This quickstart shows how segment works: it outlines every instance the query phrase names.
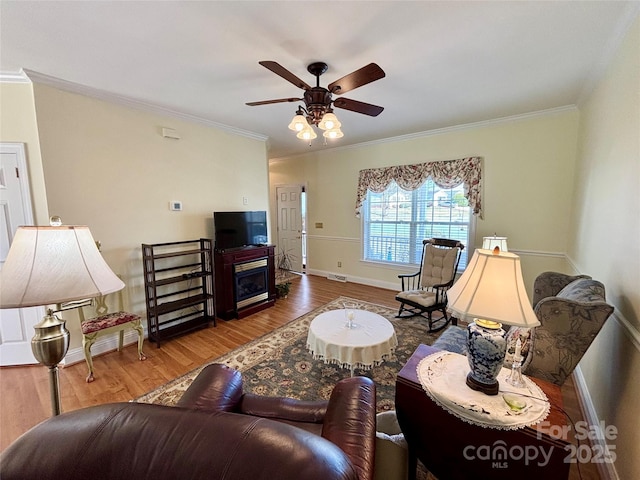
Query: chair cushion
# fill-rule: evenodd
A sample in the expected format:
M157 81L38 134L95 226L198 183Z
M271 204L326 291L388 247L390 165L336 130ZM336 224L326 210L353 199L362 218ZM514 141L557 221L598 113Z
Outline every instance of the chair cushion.
M423 263L421 282L421 287L425 288L449 282L454 277L456 262L460 248L439 248L432 245L427 245Z
M140 320L140 316L127 312L120 311L103 315L101 316L88 319L81 323L81 329L83 334L88 334L118 325Z
M399 292L396 296L396 300L410 302L419 305L423 307L428 307L433 306L436 302L436 293L424 290L408 290L410 291Z
M605 302L605 291L604 286L600 282L587 278L581 278L570 283L563 288L555 297L569 299L578 302Z

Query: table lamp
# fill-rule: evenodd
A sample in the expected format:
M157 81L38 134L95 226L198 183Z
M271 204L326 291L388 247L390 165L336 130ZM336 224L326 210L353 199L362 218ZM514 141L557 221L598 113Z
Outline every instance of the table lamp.
M34 326L35 334L31 342L32 351L37 360L49 368L50 389L53 415L60 414L60 401L57 364L65 357L69 344L69 334L64 321L54 315L62 303L105 295L122 289L125 285L111 270L100 254L87 226L61 226L58 219L52 216L52 226L44 227L27 226L18 228L0 275L2 286L0 305L1 309L39 306L58 305L56 310L49 308L42 321Z
M483 237L483 242L482 249L486 250L490 250L492 251L495 247L499 247L501 252L508 252L507 243L507 237L499 237L494 234L495 236Z
M502 324L513 325L531 328L540 324L530 304L524 285L519 256L494 248L494 251L477 249L462 275L447 292L448 300L448 307L462 318L473 317L474 321L468 325L468 360L471 370L466 379L466 384L471 388L489 395L497 395L499 387L497 376L503 365L507 345Z

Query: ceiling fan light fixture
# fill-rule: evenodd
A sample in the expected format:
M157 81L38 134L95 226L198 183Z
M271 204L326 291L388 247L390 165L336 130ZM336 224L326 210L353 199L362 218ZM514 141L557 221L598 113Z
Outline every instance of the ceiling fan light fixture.
M307 127L297 133L297 138L304 140L311 140L317 138L317 135L313 129L307 123Z
M295 115L287 127L296 133L297 138L307 141L317 138L317 134L312 126L316 126L323 131L324 139L335 139L345 136L340 129L341 123L333 112L333 107L340 108L374 117L380 114L385 108L378 106L342 97L334 101L333 94L340 95L354 89L385 77L384 71L375 63L371 63L329 84L327 88L320 86L320 76L327 71L328 65L324 62L315 62L308 65L306 70L316 77L316 86L312 87L275 61L260 61L259 64L304 91L302 99L292 97L246 103L250 106L264 105L278 103L303 101L305 106L299 105Z
M322 118L322 119L318 125L319 129L326 130L338 129L342 126L337 117L332 111L328 111Z
M335 128L324 131L323 136L326 138L333 139L342 138L344 135L340 128L338 127L339 128Z

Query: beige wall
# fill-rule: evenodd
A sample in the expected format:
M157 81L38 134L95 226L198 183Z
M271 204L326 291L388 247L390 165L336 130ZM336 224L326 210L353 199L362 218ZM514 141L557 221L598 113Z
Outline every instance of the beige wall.
M334 149L298 157L270 161L270 180L272 199L277 184L307 184L308 200L308 266L311 272L343 274L353 281L397 288L397 275L404 269L361 262L361 221L354 216L355 197L359 169L480 156L484 158L484 219L477 219L475 238L470 250L481 245L483 236L497 234L508 236L509 248L522 254L525 278L529 286L537 274L546 270L567 271L564 253L567 247L569 227L567 220L570 215L578 122L578 112L574 109L567 109L543 115L515 119L414 138L352 148ZM323 222L323 229L314 228L315 222ZM342 262L342 268L337 267L338 260Z
M46 200L46 191L40 149L33 93L32 83L0 83L0 142L12 142L25 144L25 149L32 199L33 213L36 224L48 224L49 217Z
M636 20L611 66L581 109L578 159L572 228L568 253L579 271L591 275L605 284L608 301L616 307L615 318L609 320L580 364L597 415L602 420L618 429L616 469L620 479L640 478L640 458L638 454L640 442L640 415L637 410L640 392L640 20Z
M39 139L49 213L61 216L65 224L89 225L95 239L102 242L103 255L113 270L122 275L127 285L125 295L129 308L146 318L140 244L180 241L212 236L212 211L217 210L268 210L268 169L265 142L227 133L211 127L144 112L35 83L33 88L38 137L25 138L29 150ZM67 325L71 333L70 353L82 343L75 313L66 313ZM161 134L161 127L173 128L182 136L180 140L165 139ZM169 211L169 203L173 200L183 201L183 212ZM3 114L11 114L3 103ZM243 205L243 197L247 197L248 205Z

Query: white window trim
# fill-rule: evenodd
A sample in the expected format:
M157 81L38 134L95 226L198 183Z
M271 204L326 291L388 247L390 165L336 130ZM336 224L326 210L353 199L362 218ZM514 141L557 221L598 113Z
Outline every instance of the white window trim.
M393 262L381 260L371 260L365 258L365 220L364 215L360 215L360 262L375 268L401 270L406 269L406 273L411 273L417 269L415 268L420 268L420 264L397 262ZM475 234L477 226L477 216L472 213L470 219L468 229L468 234L469 236L468 243L473 243L473 245L464 245L468 260L470 260L475 250ZM462 273L465 269L459 269L458 274Z

